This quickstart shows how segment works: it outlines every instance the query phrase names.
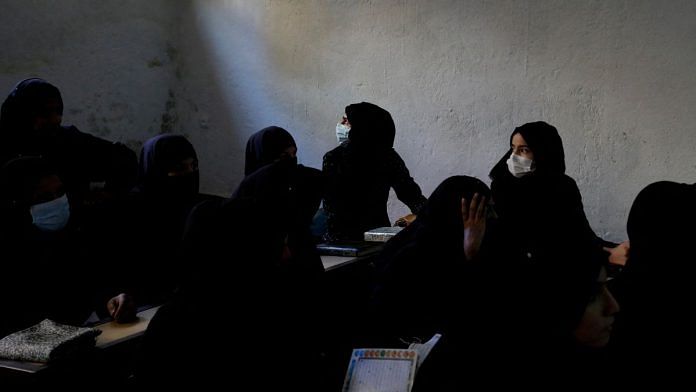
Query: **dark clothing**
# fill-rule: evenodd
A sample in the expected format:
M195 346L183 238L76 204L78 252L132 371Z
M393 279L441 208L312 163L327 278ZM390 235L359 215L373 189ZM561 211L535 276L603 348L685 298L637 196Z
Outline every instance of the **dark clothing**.
M500 234L505 236L499 240L510 250L511 257L533 263L537 254L542 251L551 243L566 241L570 236L581 235L583 239L595 242L598 246L605 245L616 245L604 241L595 234L586 218L580 192L574 180L565 174L564 152L560 136L555 128L543 122L527 123L516 129L511 136L520 133L534 154L534 171L520 178L514 177L508 170L506 163L513 150L508 151L489 173L492 180L491 189L496 211L500 218L501 226Z
M253 134L247 142L245 158L245 176L250 175L258 169L275 161L281 158L286 149L290 147L296 147L296 143L290 133L284 129L276 126L272 126L263 129Z
M197 163L197 155L192 145L185 137L178 135L160 135L150 139L145 143L141 152L138 189L122 204L114 207L111 218L105 217L103 221L117 221L118 225L111 225L102 228L111 234L105 236L124 242L121 248L121 262L129 265L126 275L122 277L123 284L139 304L155 304L162 303L168 299L179 285L184 275L188 273L192 263L182 257L182 243L186 222L190 212L197 204L207 200L214 200L216 196L199 194L199 173L197 169L192 172L173 176L168 173L177 170L182 161L192 158Z
M396 130L394 122L389 112L373 104L365 102L348 105L345 109L346 115L351 127L348 137L352 145L355 150L367 155L375 155L392 148L394 143Z
M0 318L0 337L28 327L39 322L45 318L72 325L82 325L96 305L95 288L91 280L94 269L100 267L89 263L85 247L76 231L69 229L54 233L42 232L30 223L7 227L8 221L4 221L0 241L3 251L3 274L6 278L0 288L0 306L3 310L3 314ZM102 308L106 303L106 298L100 296Z
M471 200L475 192L488 198L491 192L484 183L472 177L456 176L447 179L436 188L417 219L387 243L378 261L379 275L372 305L374 317L380 318L378 335L385 336L386 344L397 342L399 338L428 340L433 334L449 332L451 322L466 313L467 299L466 292L472 289L473 282L482 278L476 271L479 267L474 260L468 260L464 252L464 230L461 213L461 198Z
M146 141L141 151L138 174L139 178L138 187L140 191L154 197L165 199L183 199L190 198L199 193L199 174L197 168L198 157L193 146L184 136L178 135L167 134L154 137ZM190 176L172 176L168 173L177 171L182 162L187 159L193 159L196 167ZM186 179L181 182L181 177Z
M690 371L684 368L689 362L682 359L696 348L693 337L693 332L696 324L689 310L696 298L696 293L693 288L693 278L696 271L695 259L690 245L696 236L693 223L696 219L696 185L691 185L662 181L647 186L637 196L630 210L627 227L630 244L629 258L621 275L613 282L617 300L621 306L621 311L618 315L611 346L613 361L620 366L621 374L631 374L631 380L635 382L667 378L676 382L686 380L690 383Z
M417 214L426 202L420 188L414 181L400 156L393 148L395 136L395 124L389 112L371 103L363 102L347 106L345 110L351 129L348 136L349 140L325 154L323 160L323 172L327 182L324 200L324 208L327 218L327 227L326 240L363 240L363 232L379 227L391 226L387 211L387 204L390 188L394 188L397 197L409 207L412 213Z
M280 160L289 161L288 165L281 164L277 167L288 168L287 173L279 173L277 169L271 169L265 177L269 175L275 177L272 181L262 181L261 184L278 184L282 183L292 188L291 196L299 209L296 213L294 219L300 219L303 225L310 224L320 205L324 187L324 181L321 171L301 165L296 165L296 158L284 155L287 148L297 146L290 133L284 129L276 126L272 126L263 129L251 135L247 143L245 158L245 176L250 176L264 167ZM252 192L256 195L268 195L279 190L257 189L259 175L245 179L246 184L238 188L233 198Z
M314 303L319 298L318 283L324 269L313 245L308 240L308 219L298 216L296 193L292 174L298 167L289 160L282 160L259 169L244 180L231 199L221 202L208 202L198 205L191 214L186 230L184 254L186 258L197 260L188 278L172 302L164 307L152 321L145 336L143 356L136 377L140 383L162 386L192 381L208 385L247 386L251 383L259 390L276 390L280 388L315 390L318 379L320 326L317 320L319 311ZM200 314L214 314L227 311L233 321L219 331L211 331L209 325L200 322ZM200 358L191 367L186 358Z
M398 153L392 148L381 151L378 156L365 156L350 145L354 142L350 140L323 155L323 173L327 182L323 205L327 216L327 240L341 239L362 240L364 232L379 227L391 226L387 210L390 187L394 189L398 198L407 205L413 214L418 214L425 204L426 200L419 186L416 184Z
M16 86L2 105L2 114L0 120L0 166L18 156L41 156L57 169L57 173L62 180L77 213L90 192L90 187L95 184L103 185L105 191L115 194L122 194L128 191L135 185L137 162L134 152L124 145L107 141L82 132L73 126L50 126L44 129L34 129L33 121L38 116L46 115L47 106L51 101L59 106L53 109L62 114L63 103L58 88L40 79L27 79Z

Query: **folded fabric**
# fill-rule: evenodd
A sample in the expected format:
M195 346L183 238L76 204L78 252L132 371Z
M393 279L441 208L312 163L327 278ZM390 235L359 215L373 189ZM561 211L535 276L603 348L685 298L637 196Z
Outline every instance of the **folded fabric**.
M39 323L24 330L16 332L0 339L0 358L23 361L46 362L59 358L69 356L73 353L86 350L95 346L95 337L102 331L92 328L81 328L57 323L49 319L45 319Z

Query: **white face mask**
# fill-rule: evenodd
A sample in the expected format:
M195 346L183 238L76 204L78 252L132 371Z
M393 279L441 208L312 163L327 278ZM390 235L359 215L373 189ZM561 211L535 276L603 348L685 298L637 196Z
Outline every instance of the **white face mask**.
M336 136L339 144L344 142L344 141L348 140L349 133L351 128L350 127L346 125L341 123L337 123L336 128Z
M68 199L66 195L48 202L37 204L30 207L30 212L33 219L32 223L38 228L43 231L57 231L63 229L67 224L70 217L70 209Z
M507 161L507 165L510 173L514 176L518 178L522 177L534 171L534 161L512 153Z

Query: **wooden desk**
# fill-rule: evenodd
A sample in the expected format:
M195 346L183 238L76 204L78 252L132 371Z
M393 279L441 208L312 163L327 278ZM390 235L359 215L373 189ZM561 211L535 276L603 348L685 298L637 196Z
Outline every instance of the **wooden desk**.
M137 321L130 323L120 324L113 321L94 326L103 332L96 338L96 348L101 350L136 338L142 335L147 328L150 321L160 307L155 307L141 311L137 315ZM37 373L51 366L46 363L6 360L0 359L0 368L32 374Z
M95 327L103 332L96 338L96 347L102 349L107 348L116 344L136 338L143 335L148 326L150 321L160 307L158 306L142 311L137 314L137 320L131 323L120 324L113 321L95 326Z

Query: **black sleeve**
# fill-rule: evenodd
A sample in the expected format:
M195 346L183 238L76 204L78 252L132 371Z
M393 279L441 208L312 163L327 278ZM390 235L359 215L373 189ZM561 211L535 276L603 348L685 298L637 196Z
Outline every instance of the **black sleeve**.
M135 184L137 176L137 156L131 149L121 143L108 141L80 131L75 126L65 129L68 140L67 145L73 158L81 162L80 168L84 170L83 175L85 181L105 182L105 190L116 193L124 193L132 189Z
M595 234L588 221L585 212L581 194L576 183L572 178L565 176L564 181L560 182L561 186L559 192L561 194L560 199L567 202L560 216L563 216L566 222L576 222L578 229L592 241L603 246L612 246L613 243L604 240ZM562 220L558 227L562 227Z
M428 200L423 195L421 189L411 176L404 162L395 150L391 149L387 155L386 160L389 176L390 186L394 189L399 200L406 204L414 214L418 214Z
M339 172L340 172L339 165L334 151L330 151L325 154L323 158L322 170L325 183L323 206L327 221L326 220L327 229L325 240L334 240L343 237L343 225L340 221L340 217L345 211L345 207L341 192L341 184Z

